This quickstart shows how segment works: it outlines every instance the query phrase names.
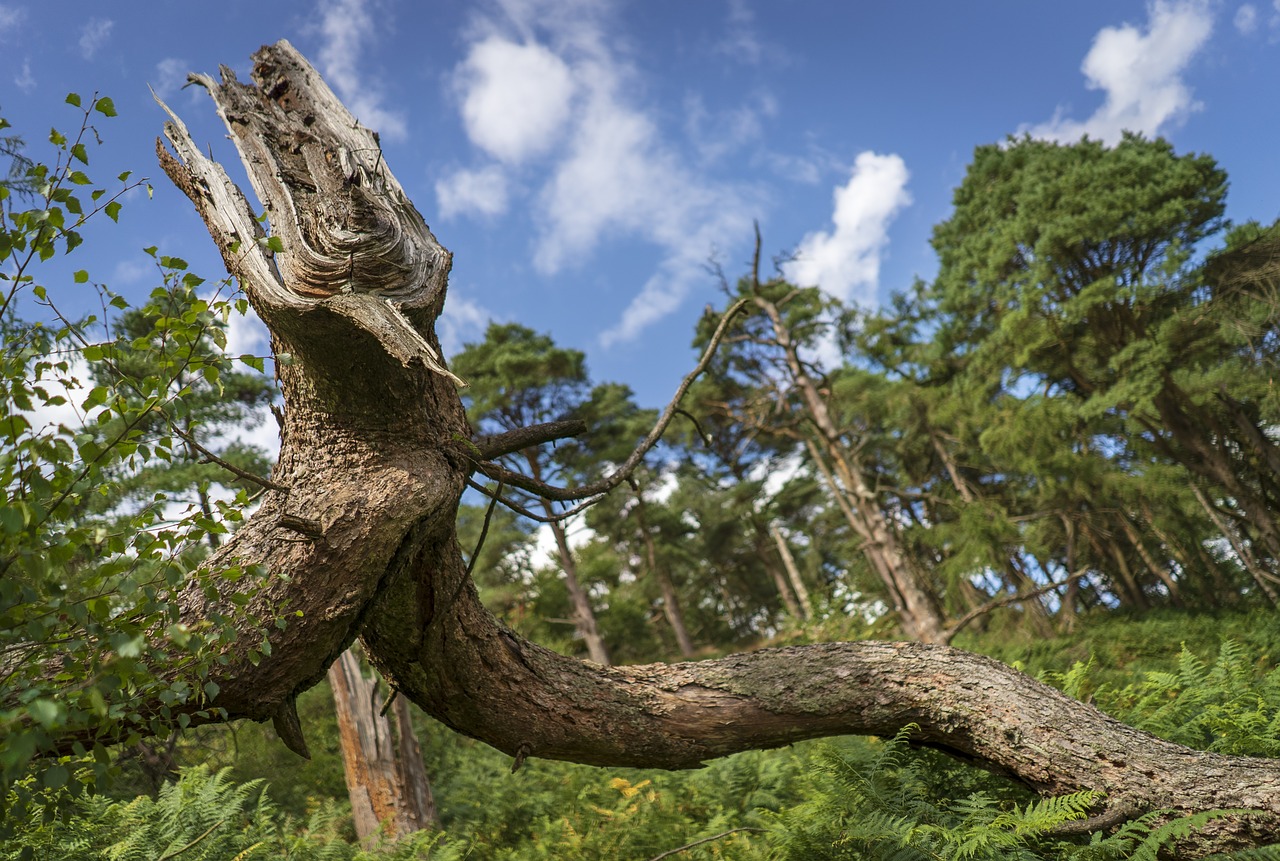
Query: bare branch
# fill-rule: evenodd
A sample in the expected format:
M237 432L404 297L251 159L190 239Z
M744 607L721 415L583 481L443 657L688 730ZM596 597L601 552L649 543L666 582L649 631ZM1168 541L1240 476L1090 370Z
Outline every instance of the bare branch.
M1062 580L1053 582L1033 590L993 600L973 609L952 624L943 634L943 643L950 643L961 630L976 619L1002 607L1031 600L1072 582L1088 574L1090 569L1086 567L1074 572Z
M753 827L737 827L712 836L700 839L661 853L649 859L649 861L657 861L683 852L700 845L718 840L735 833L744 832L766 833L766 829Z
M577 436L587 431L586 423L577 419L550 422L520 428L494 435L478 437L472 440L476 448L475 454L483 460L490 461L500 456L561 439Z
M680 403L692 385L705 370L734 318L749 305L750 300L743 299L734 303L724 314L699 361L692 371L684 377L675 394L647 436L620 467L606 477L588 484L570 488L558 487L541 482L491 462L476 463L476 468L489 477L520 488L549 501L571 501L599 497L615 488L634 472L644 457L659 441L673 418L680 410ZM593 504L597 500L589 500L554 519L567 518Z

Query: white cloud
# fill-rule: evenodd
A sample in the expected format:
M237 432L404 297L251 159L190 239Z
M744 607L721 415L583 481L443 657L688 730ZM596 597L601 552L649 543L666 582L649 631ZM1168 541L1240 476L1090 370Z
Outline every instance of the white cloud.
M227 321L225 354L234 358L246 354L265 357L270 354L270 335L265 325L250 307L245 314L231 313ZM263 407L249 416L245 422L232 428L221 438L213 441L220 444L235 441L254 446L265 451L270 458L277 457L280 446L280 432L278 423L268 408ZM239 371L250 371L246 366L236 365Z
M375 22L370 10L374 0L321 0L318 4L321 45L317 56L320 69L327 82L331 84L353 115L365 126L392 140L407 139L407 127L403 114L383 107L384 96L374 84L363 76L358 67L365 46L375 35Z
M801 241L795 258L783 267L787 279L801 286L818 286L825 292L842 301L874 302L878 281L881 258L888 240L887 229L898 213L912 201L906 187L909 174L903 160L897 155L881 155L868 151L857 156L849 181L833 191L833 230L808 233Z
M224 352L234 357L246 354L266 356L270 348L270 336L266 326L250 307L244 315L233 312L229 315L226 333L227 340Z
M672 312L705 276L703 265L714 249L741 242L749 233L752 203L741 189L700 176L676 148L664 138L654 115L636 99L644 84L626 60L623 39L608 31L605 5L590 0L496 0L501 14L477 18L468 35L474 46L456 72L464 126L472 142L510 171L523 164L526 175L536 167L539 177L525 184L536 191L530 210L539 229L533 265L547 275L584 262L604 238L639 238L657 247L662 260L617 324L600 337L605 345L637 335L645 326ZM537 97L549 115L533 118L521 103L529 89L525 78L539 80L548 90ZM529 163L534 155L545 157L535 166Z
M35 88L37 83L31 71L30 62L24 59L20 74L14 77L14 84L24 92L29 92Z
M46 403L38 404L32 411L24 411L35 433L53 433L61 425L73 431L85 425L89 418L101 411L102 407L96 408L87 416L81 408L94 384L88 363L77 353L70 358L68 370L63 376L43 379L38 385L52 398L61 397L65 399L65 403L52 405Z
M105 45L114 26L114 22L110 19L92 18L82 26L79 44L82 57L86 60L91 60L99 49Z
M754 12L747 4L746 0L729 0L729 13L724 35L716 46L718 52L748 65L754 65L760 63L766 52L754 29Z
M1119 140L1124 130L1156 136L1169 124L1180 121L1200 107L1182 78L1189 63L1206 43L1212 30L1212 15L1206 0L1154 0L1148 8L1149 19L1145 31L1131 24L1104 28L1098 33L1081 67L1089 88L1105 92L1104 102L1089 119L1078 121L1064 118L1059 111L1049 122L1022 129L1032 137L1073 142L1085 135L1111 143Z
M704 162L713 162L730 153L757 142L762 136L764 120L777 114L777 101L772 96L762 93L735 109L715 112L709 111L698 94L690 94L685 101L685 129Z
M490 217L500 215L508 209L507 177L499 167L491 165L478 170L460 169L447 174L436 182L435 187L440 217L446 219L461 214L477 214Z
M8 36L10 32L17 29L25 17L25 10L6 4L0 4L0 38Z
M460 351L466 343L480 340L486 327L493 316L489 311L480 305L467 299L458 297L455 285L447 297L443 312L437 321L436 331L440 340L443 356L450 357Z
M152 89L163 99L169 99L185 86L191 66L185 59L170 57L158 62L155 67L156 81Z
M1258 22L1258 13L1256 8L1251 4L1243 4L1238 9L1233 20L1233 24L1240 33L1247 36L1256 30Z
M118 261L112 272L112 284L123 285L139 283L148 275L155 276L157 272L154 261L148 258L146 260L138 259L129 259Z
M547 150L560 132L569 114L574 85L568 66L560 57L539 43L518 44L498 36L492 36L472 46L457 75L457 88L463 94L461 111L468 135L472 142L500 161L517 163Z

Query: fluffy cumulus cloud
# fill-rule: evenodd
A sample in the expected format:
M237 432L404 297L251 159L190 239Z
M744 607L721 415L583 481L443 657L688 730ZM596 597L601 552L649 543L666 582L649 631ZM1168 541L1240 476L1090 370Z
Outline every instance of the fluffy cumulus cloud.
M446 219L458 214L478 214L484 216L495 216L506 212L508 202L506 174L498 166L490 165L479 169L458 169L444 175L435 185L440 217Z
M1097 35L1082 65L1088 88L1105 92L1104 103L1088 118L1081 121L1064 118L1059 111L1051 121L1022 129L1034 137L1071 142L1085 135L1108 142L1116 142L1125 130L1155 135L1200 107L1182 77L1191 61L1207 43L1212 30L1212 12L1206 0L1156 0L1148 8L1148 22L1144 29L1131 24L1104 28Z
M495 35L472 45L458 73L457 86L462 96L461 112L468 135L473 143L500 161L516 163L546 151L554 141L569 115L574 79L566 62L542 44L518 43Z
M246 314L231 313L226 332L227 339L225 353L233 357L247 354L266 357L270 354L270 336L266 327L253 310L249 309ZM278 454L280 445L279 425L268 408L262 407L248 421L229 431L225 438L217 440L220 444L236 441L255 446L265 451L272 459Z
M479 193L501 187L492 171L521 171L539 231L532 263L547 275L582 263L606 236L643 239L660 249L661 261L615 326L600 336L604 345L635 337L648 325L673 311L705 274L702 266L714 249L738 242L749 231L751 206L743 190L709 180L696 172L680 149L664 137L653 110L636 99L637 74L616 47L604 6L591 0L498 0L495 13L477 17L470 31L471 48L454 75L463 127L480 154L491 161L486 168L448 177L436 186L442 209L455 213L495 211L497 196Z
M867 151L858 155L848 182L834 190L833 230L809 233L800 243L795 258L784 267L784 273L790 281L803 286L815 285L841 301L874 302L881 260L888 238L888 228L898 213L912 201L906 189L909 173L902 159L896 155L882 155Z
M407 139L407 128L403 113L385 108L383 102L385 97L379 88L360 71L361 56L366 46L375 36L375 21L372 11L374 0L320 0L317 9L319 16L317 27L321 45L317 55L320 70L356 118L364 125L393 140Z
M102 47L107 43L114 25L113 20L100 18L92 18L81 27L80 36L78 43L82 57L86 60L91 60Z

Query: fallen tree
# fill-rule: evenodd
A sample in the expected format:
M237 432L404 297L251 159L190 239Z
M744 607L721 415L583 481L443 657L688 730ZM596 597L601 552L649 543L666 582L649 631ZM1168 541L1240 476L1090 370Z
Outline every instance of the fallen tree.
M265 566L270 576L251 600L249 618L289 614L289 625L272 633L270 654L251 654L248 629L210 676L219 691L213 703L227 719L272 720L290 748L306 753L293 704L357 637L395 690L447 725L513 755L517 766L530 755L595 764L687 768L732 752L845 733L890 735L912 722L920 728L912 740L1004 774L1047 796L1086 789L1106 794L1085 828L1104 828L1156 809L1174 817L1212 810L1232 810L1180 845L1181 858L1266 843L1280 832L1280 762L1227 757L1182 748L1134 730L994 660L943 646L869 642L795 647L676 665L605 667L559 655L515 636L483 609L454 534L457 504L473 473L515 483L492 458L581 430L559 425L473 440L453 376L440 357L433 324L443 308L450 260L385 164L376 135L351 116L304 58L285 41L255 54L254 83L192 75L212 95L267 215L271 237L222 167L203 154L175 114L157 148L163 169L194 203L227 265L270 330L284 404L279 462L261 506L210 563ZM624 480L627 467L594 487L559 490L521 483L560 499L588 499ZM212 609L207 592L192 588L182 595L183 620L195 624Z

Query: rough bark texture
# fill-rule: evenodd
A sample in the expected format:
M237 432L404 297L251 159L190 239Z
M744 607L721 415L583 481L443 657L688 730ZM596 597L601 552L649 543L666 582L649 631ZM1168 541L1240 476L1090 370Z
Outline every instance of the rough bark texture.
M274 719L293 748L303 747L292 702L361 634L370 658L397 690L445 723L519 757L532 755L599 764L693 768L711 757L838 733L891 734L910 721L920 725L916 740L1009 775L1044 794L1089 788L1107 792L1107 812L1252 807L1263 814L1223 818L1181 853L1190 859L1218 846L1258 844L1280 832L1280 763L1194 752L1142 734L993 660L949 648L922 644L848 643L770 650L705 662L609 668L563 657L520 639L486 613L464 568L453 528L456 509L475 451L454 384L437 357L433 323L442 306L450 256L436 241L383 162L376 138L350 115L300 55L284 41L258 52L253 86L241 85L225 69L221 83L202 77L230 131L284 252L269 254L252 211L220 166L205 158L175 117L165 130L176 156L161 148L163 168L196 204L228 265L273 333L274 349L294 358L278 364L285 404L281 458L273 479L289 490L269 493L256 515L212 560L264 564L271 574L252 606L265 617L288 613L288 627L271 633L273 649L256 667L247 660L248 629L214 680L230 718ZM203 594L186 594L186 617L198 620L208 608Z
M334 696L345 775L357 837L367 845L381 833L391 840L437 824L434 802L406 701L398 697L393 705L396 731L392 732L392 721L383 713L383 702L375 679L363 676L356 653L349 649L329 668L328 677Z

